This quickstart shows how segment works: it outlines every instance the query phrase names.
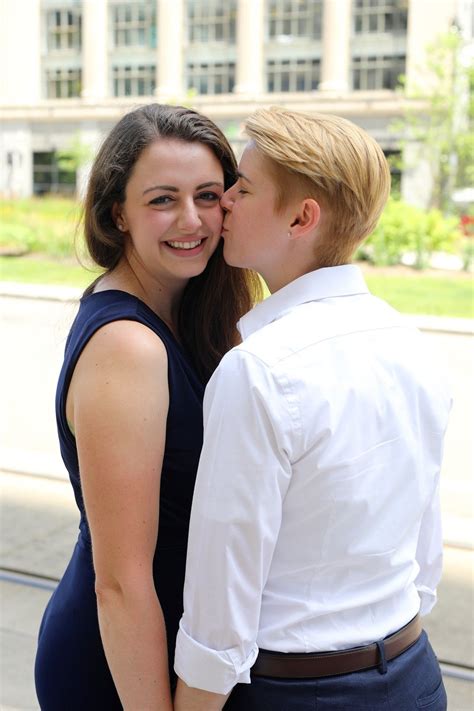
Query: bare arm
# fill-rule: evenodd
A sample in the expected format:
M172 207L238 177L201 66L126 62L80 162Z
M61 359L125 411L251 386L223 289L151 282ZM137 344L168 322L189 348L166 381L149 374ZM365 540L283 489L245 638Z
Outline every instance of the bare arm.
M172 711L169 683L165 626L161 609L154 586L152 565L157 539L161 471L168 406L167 357L163 344L151 331L141 324L129 321L118 321L102 328L92 337L77 364L68 396L68 416L73 424L77 442L84 500L91 532L100 630L106 656L119 695L125 709Z
M223 695L205 691L203 690L189 687L179 678L174 701L174 711L221 711L229 695Z

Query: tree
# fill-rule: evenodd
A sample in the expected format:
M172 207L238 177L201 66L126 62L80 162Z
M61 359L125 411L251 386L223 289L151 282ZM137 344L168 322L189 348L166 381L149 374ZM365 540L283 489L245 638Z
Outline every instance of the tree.
M454 24L450 31L427 48L427 60L423 75L423 86L407 86L405 77L400 78L408 104L403 119L392 124L392 128L401 136L402 168L408 169L413 166L406 161L423 160L429 164L432 181L431 199L428 207L440 209L445 212L452 212L452 194L455 188L474 185L474 166L472 160L474 153L474 100L473 96L474 80L474 71L468 56L469 48L465 43L458 28ZM419 147L414 156L413 146Z
M94 153L94 149L82 140L80 134L76 133L70 141L67 147L63 150L57 150L57 161L60 168L62 170L75 173L82 167L87 164L92 160Z

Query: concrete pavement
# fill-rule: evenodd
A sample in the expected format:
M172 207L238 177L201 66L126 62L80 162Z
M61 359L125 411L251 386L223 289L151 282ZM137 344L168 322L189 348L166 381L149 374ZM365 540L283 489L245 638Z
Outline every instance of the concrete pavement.
M61 287L44 287L0 283L0 329L2 336L2 347L0 351L0 390L2 397L0 408L0 470L67 478L58 450L54 412L55 389L69 326L76 312L79 290ZM474 428L474 406L472 395L474 380L474 352L473 321L465 319L436 319L424 317L410 317L423 329L432 346L433 359L438 359L440 372L449 381L454 399L454 403L447 435L445 457L442 476L442 491L445 539L451 543L472 545L474 525L474 453L472 439Z
M0 284L0 325L2 336L0 355L0 471L0 594L1 616L0 645L0 710L37 708L32 679L32 668L37 630L50 590L30 586L32 577L20 578L12 571L22 571L39 576L59 577L63 571L77 535L78 520L72 493L58 453L54 417L54 391L68 329L77 308L78 290L19 286ZM474 708L474 683L458 676L472 676L474 667L473 578L474 487L472 435L474 420L472 395L473 375L473 322L466 320L437 320L413 317L431 342L433 357L439 361L441 371L451 384L455 402L447 437L445 461L442 474L442 500L445 548L445 573L439 592L439 603L425 624L440 660L449 664L444 668L450 711L465 711ZM44 577L41 585L52 586Z
M60 577L65 568L77 536L78 517L69 485L66 481L0 472L0 494L2 503L0 557L0 595L1 611L0 650L1 669L0 710L23 711L38 708L34 691L33 670L37 633L43 611L51 594L50 590L30 586L32 582L52 588L50 580L15 576L13 571L20 570L43 576ZM474 673L470 671L471 681L451 675L458 674L465 676L474 666L473 596L474 552L470 550L446 547L444 575L439 590L439 601L433 612L424 623L439 659L443 662L444 677L448 695L450 711L471 711L474 706Z

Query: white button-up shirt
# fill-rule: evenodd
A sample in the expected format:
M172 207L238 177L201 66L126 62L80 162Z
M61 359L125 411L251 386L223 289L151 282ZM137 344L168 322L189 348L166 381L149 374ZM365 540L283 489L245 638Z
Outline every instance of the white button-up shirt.
M444 435L451 401L432 366L432 359L419 332L384 302L369 293L358 267L350 265L321 269L301 277L256 306L238 325L244 342L226 354L207 387L204 404L205 434L191 517L183 615L177 640L175 670L189 686L225 694L238 682L250 682L250 669L260 648L285 652L310 652L342 649L370 643L402 627L420 610L427 614L434 604L441 571L442 546L438 487Z

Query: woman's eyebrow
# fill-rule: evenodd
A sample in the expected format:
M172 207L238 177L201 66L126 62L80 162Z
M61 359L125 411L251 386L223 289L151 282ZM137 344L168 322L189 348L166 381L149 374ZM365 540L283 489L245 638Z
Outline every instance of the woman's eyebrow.
M155 185L143 191L143 195L154 190L164 190L179 193L179 188L175 186L167 185ZM215 186L224 187L223 183L218 181L209 181L196 186L195 190L200 190L208 187Z
M197 186L195 190L201 190L201 189L213 186L218 186L224 188L224 184L222 182L218 181L212 181L204 183L203 183Z
M245 180L249 183L252 183L252 181L246 176L241 172L239 171L237 171L238 177Z
M144 195L149 192L156 190L164 190L174 192L179 192L179 190L177 187L169 185L155 185L144 190L142 194Z

